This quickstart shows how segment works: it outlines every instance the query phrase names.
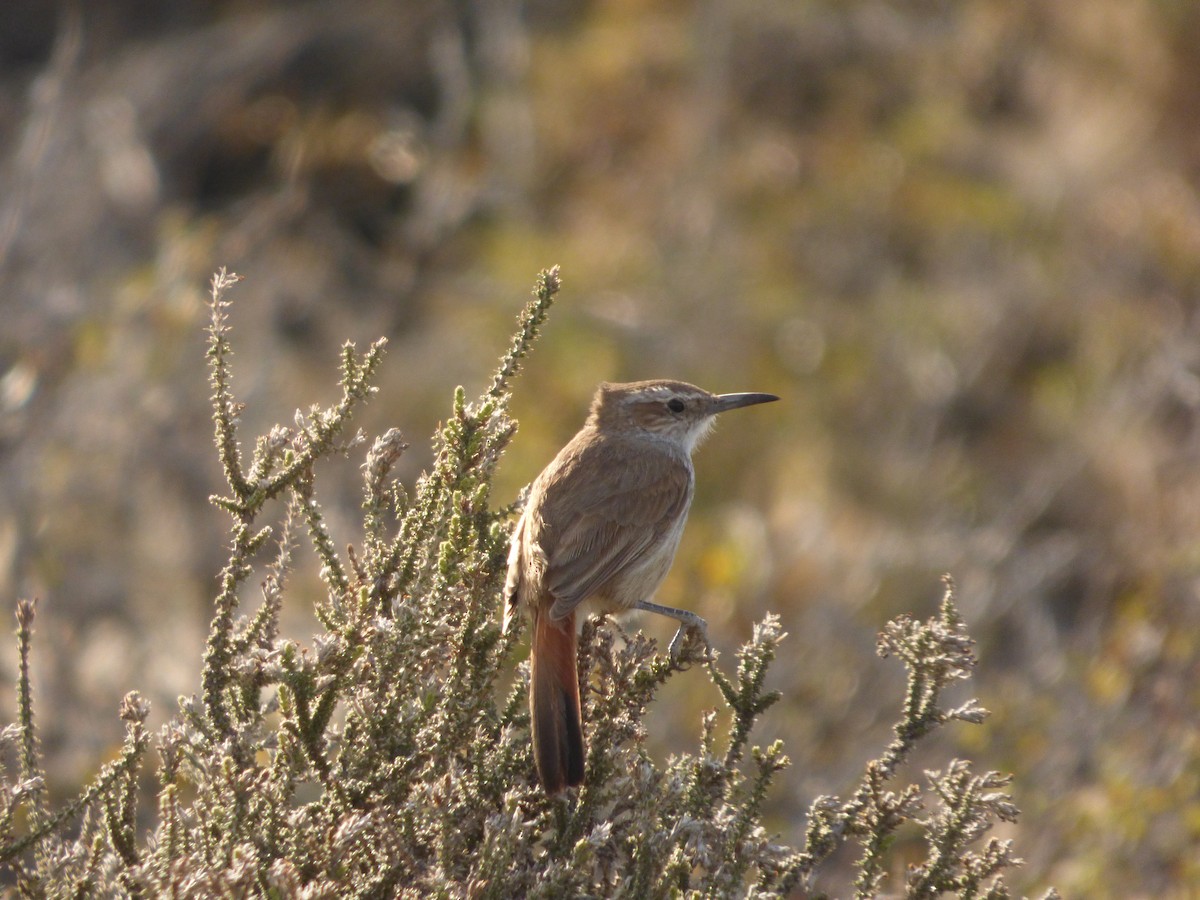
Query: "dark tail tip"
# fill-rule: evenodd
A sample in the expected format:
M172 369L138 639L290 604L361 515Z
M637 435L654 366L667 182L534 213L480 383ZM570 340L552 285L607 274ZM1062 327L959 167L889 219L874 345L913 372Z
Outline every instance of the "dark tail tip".
M572 704L567 704L568 708L564 717L564 723L566 731L566 757L564 761L565 781L568 786L577 787L583 783L585 768L585 750L581 724L581 714L577 693Z

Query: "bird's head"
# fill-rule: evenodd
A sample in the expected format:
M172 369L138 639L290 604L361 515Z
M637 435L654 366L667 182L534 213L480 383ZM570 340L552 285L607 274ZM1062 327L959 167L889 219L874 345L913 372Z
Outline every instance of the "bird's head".
M623 384L603 383L598 389L592 404L589 423L604 431L642 432L673 443L690 453L711 428L717 414L735 408L778 400L777 396L764 393L713 394L688 383L670 380L651 380Z

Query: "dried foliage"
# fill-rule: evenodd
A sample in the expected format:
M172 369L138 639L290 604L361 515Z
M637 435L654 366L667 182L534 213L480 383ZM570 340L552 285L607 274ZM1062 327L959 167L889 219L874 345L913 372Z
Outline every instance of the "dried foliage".
M610 620L589 620L580 641L579 669L589 741L586 782L576 795L550 799L538 787L530 760L526 665L513 666L518 636L501 634L496 617L513 507L491 506L491 476L517 426L507 413L510 385L559 288L558 268L541 272L517 333L487 392L473 403L457 388L450 415L435 435L435 461L408 493L389 474L407 445L394 428L370 443L363 467L363 541L351 547L330 534L316 490L315 462L369 445L361 434L344 441L354 409L369 398L385 344L377 341L361 356L347 343L341 361L342 400L329 409L314 408L258 440L248 461L238 438L241 408L229 389L231 348L227 293L238 277L223 271L213 278L208 348L216 443L228 488L211 501L230 515L231 541L214 608L197 696L188 697L158 735L157 816L140 809L139 777L148 764L147 702L130 692L119 711L127 732L123 750L78 798L53 812L45 801L29 676L34 603L18 603L18 721L2 733L14 766L4 771L0 799L0 857L29 896L157 896L738 897L811 895L823 862L850 841L861 847L853 890L863 898L901 889L888 883L891 839L906 823L922 830L928 855L906 875L906 896L1006 897L1003 871L1019 863L1009 842L986 837L995 822L1016 820L1006 775L974 773L969 762L954 759L923 786L899 783L896 772L919 740L950 720L978 724L987 713L973 701L945 710L942 691L970 675L976 660L949 582L938 614L923 623L906 616L887 624L878 650L903 662L909 677L894 738L848 799L818 797L800 850L781 843L763 822L763 806L776 775L789 764L779 741L763 749L750 743L755 723L781 696L764 685L785 634L778 616L767 615L739 651L733 675L691 641L677 659ZM726 706L703 714L697 750L657 763L645 748L647 712L664 683L697 665L705 670ZM298 533L304 531L318 558L325 591L316 611L323 630L305 646L279 632ZM252 613L244 609L247 587L259 575L262 601Z

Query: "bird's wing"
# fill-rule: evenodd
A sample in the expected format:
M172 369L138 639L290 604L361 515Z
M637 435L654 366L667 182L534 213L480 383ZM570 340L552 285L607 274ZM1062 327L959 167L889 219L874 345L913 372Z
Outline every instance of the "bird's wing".
M543 499L542 532L539 539L548 559L544 585L554 601L549 615L556 619L568 614L584 600L602 590L607 581L652 549L687 509L692 494L692 473L686 460L665 452L629 453L629 464L591 465L581 456L546 493Z

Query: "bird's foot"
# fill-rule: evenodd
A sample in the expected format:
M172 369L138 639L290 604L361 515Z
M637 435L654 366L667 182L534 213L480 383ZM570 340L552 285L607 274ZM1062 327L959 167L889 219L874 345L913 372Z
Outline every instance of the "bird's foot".
M710 663L715 661L713 647L707 635L707 622L698 615L690 611L661 605L647 601L643 601L636 604L634 608L672 618L679 622L679 627L668 647L669 656L673 664L679 663L688 636L693 633L705 647L704 661Z
M679 662L689 636L693 636L704 645L704 662L714 662L714 653L712 645L707 633L707 622L699 616L689 612L687 618L680 618L680 624L668 647L669 656L673 663Z

